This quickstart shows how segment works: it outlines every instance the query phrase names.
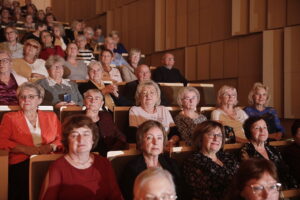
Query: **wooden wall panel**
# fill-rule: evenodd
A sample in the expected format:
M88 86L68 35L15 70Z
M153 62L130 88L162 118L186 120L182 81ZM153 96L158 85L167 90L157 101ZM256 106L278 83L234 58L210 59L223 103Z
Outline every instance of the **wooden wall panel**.
M107 18L106 16L107 21L106 28L107 34L111 32L113 30L114 24L114 11L110 10L111 11L107 11L106 14Z
M114 25L113 29L118 31L122 36L122 31L123 33L122 28L122 10L121 8L117 8L115 9L114 10Z
M284 89L284 118L300 118L300 96L299 92L300 78L300 58L299 54L300 50L300 26L296 26L292 27L288 27L284 29Z
M207 80L209 79L210 65L210 44L204 44L206 45L201 45L197 47L197 79L200 80Z
M266 27L266 18L267 20L266 12L267 0L250 0L249 11L249 31L252 32L258 32L264 30Z
M226 78L230 78L237 77L238 75L238 39L233 39L229 40L225 40L224 43L224 72L223 77Z
M267 27L268 29L272 29L282 27L284 27L286 23L286 0L268 0L267 7Z
M165 44L166 30L165 26L166 18L165 11L166 7L166 3L165 0L155 0L155 51L160 51L165 50Z
M296 25L296 24L300 24L300 13L299 15L300 7L300 1L298 0L287 0L287 26Z
M166 35L165 39L166 43L166 49L171 49L175 48L175 38L177 33L176 30L176 0L166 0Z
M200 29L199 24L200 26L199 6L199 0L189 0L188 3L188 18L187 16L188 22L188 34L187 32L188 40L188 45L194 45L199 44L199 39Z
M269 93L271 96L269 103L270 106L275 107L277 111L279 116L282 117L283 111L283 86L282 88L283 82L283 32L282 28L277 30L271 30L263 32L263 83L269 87Z
M247 105L247 97L250 90L254 82L262 81L262 34L255 34L246 36L239 38L239 55L238 60L239 58L238 73L238 80L239 100L242 105Z
M193 47L189 47L185 48L185 76L187 80L197 80L197 49L194 45Z
M128 48L129 46L129 16L128 18L129 12L129 5L127 5L122 7L122 29L121 27L122 32L121 33L122 37L121 39L124 45ZM142 53L144 53L143 51Z
M248 0L232 0L232 35L241 35L245 34L249 32L249 4Z
M213 41L222 40L227 39L231 37L231 8L231 0L221 0L223 1L217 0L210 1L212 0L209 1L213 2L212 7L211 13L212 21L212 28L211 32Z
M223 41L219 42L211 43L210 56L210 78L213 79L219 79L223 78Z
M177 0L176 3L176 32L175 30L176 36L176 47L179 48L187 45L187 1L185 0Z
M129 30L128 34L129 33L128 43L129 43L131 47L134 47L139 46L140 48L140 45L138 45L138 38L137 40L138 34L138 26L142 19L138 19L137 11L138 7L138 2L133 2L135 3L129 4L128 20ZM134 22L136 23L131 23Z
M198 0L199 2L199 8L197 11L197 17L199 17L199 27L199 35L196 36L200 39L194 41L200 41L197 43L193 43L196 44L200 44L213 41L213 34L212 30L213 26L218 26L215 24L213 24L213 17L214 15L218 15L219 14L215 12L213 5L213 1L211 0ZM194 9L196 9L196 4L195 7Z

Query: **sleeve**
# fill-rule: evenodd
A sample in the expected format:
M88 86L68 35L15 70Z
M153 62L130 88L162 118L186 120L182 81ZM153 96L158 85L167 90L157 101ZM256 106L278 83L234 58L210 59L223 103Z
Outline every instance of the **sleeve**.
M135 107L132 107L129 111L129 126L133 127L137 127L139 126L138 121L136 110L137 107L133 106Z
M0 129L1 130L0 135L0 148L2 149L9 150L15 148L17 145L17 143L12 140L11 137L13 131L12 129L13 125L14 127L13 120L9 115L9 113L6 113L3 118L1 122Z
M128 62L120 55L120 57L121 65L125 65L129 66Z
M173 118L169 110L165 107L163 107L164 109L164 111L166 115L167 124L168 123L170 127L175 127L176 126L174 122Z
M215 120L216 121L220 120L220 116L221 112L217 109L213 111L212 110L211 116L211 120Z
M78 86L76 83L72 83L74 84L72 85L74 90L73 90L76 96L76 101L78 102L74 102L77 104L81 106L83 105L83 98L79 91Z
M54 141L50 144L55 144L57 146L63 146L61 141L62 141L61 123L55 113L51 113L53 117L52 116L53 121L52 119L53 125L53 129L56 129L52 132L54 132L56 136Z
M120 72L123 80L126 82L127 82L131 81L130 74L128 73L130 73L126 66L121 66L119 69Z
M280 120L276 111L273 107L271 111L271 112L274 116L275 119L274 119L277 131L283 133L284 133L284 129L282 125L281 124Z
M187 134L186 134L190 128L187 123L185 123L184 119L178 115L175 118L175 123L177 127L178 131L179 132L182 139L187 139L186 136L187 138Z

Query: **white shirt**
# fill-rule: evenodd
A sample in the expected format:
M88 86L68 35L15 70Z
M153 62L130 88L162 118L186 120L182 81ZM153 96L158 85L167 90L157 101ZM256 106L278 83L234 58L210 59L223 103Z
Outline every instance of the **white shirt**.
M26 62L31 68L32 69L32 73L35 73L43 75L46 77L50 76L48 74L48 72L45 66L45 61L42 59L36 59L34 63L31 64Z
M38 147L42 145L41 129L40 126L38 116L37 118L35 127L31 124L27 117L24 115L30 132L32 136L34 145Z

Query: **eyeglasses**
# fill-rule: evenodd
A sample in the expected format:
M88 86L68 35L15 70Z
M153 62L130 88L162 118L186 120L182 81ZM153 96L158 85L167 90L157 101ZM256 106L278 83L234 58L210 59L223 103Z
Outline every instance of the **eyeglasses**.
M157 94L156 92L152 91L148 92L141 92L141 96L144 97L149 96L153 96Z
M3 58L5 59L0 59L0 64L6 64L4 65L9 64L10 60L9 58Z
M211 139L216 137L219 138L223 138L223 135L219 133L220 134L217 134L209 132L210 133L205 133L207 134L210 139L211 137Z
M182 98L182 100L189 101L197 99L197 98L198 97L194 96L190 98L186 97Z
M11 32L5 32L6 35L9 35L17 32L11 31L9 31Z
M20 94L19 99L24 100L28 99L33 100L34 98L40 96L38 95L21 95Z
M27 42L26 46L32 47L36 49L40 48L39 47L39 46L34 44L28 43Z
M176 200L177 198L177 196L173 194L163 194L159 196L160 197L150 194L146 194L145 199L146 200Z
M103 98L99 97L88 96L86 97L85 98L85 99L90 100L94 100L98 101L102 99Z
M267 185L255 184L250 185L250 186L252 189L253 193L257 195L261 195L263 192L263 190L265 190L271 193L274 193L280 191L282 184L280 183L271 183Z

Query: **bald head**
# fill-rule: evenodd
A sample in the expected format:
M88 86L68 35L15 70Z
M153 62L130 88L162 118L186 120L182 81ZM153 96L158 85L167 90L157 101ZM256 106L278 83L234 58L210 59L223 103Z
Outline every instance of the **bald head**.
M173 54L169 53L165 53L162 58L161 61L163 65L170 69L174 66L175 62L175 59Z

